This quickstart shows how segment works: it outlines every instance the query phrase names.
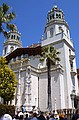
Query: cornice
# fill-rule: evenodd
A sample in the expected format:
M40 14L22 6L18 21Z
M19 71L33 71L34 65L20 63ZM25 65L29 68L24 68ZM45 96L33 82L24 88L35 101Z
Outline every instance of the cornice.
M4 46L8 44L16 44L20 46L21 48L22 46L22 45L20 41L18 40L13 40L15 39L11 40L7 40L4 42Z
M69 29L70 29L66 21L65 20L61 20L53 19L55 20L51 20L51 21L46 23L46 26L44 32L45 32L47 27L53 25L60 24L64 25Z
M23 65L23 61L19 61L11 63L8 65L10 66L12 70L16 71L17 70L21 70L22 71L28 68L28 66L31 70L31 73L37 74L38 76L38 74L47 73L47 66L43 66L42 68L37 68L33 66L29 63L27 59L24 61L26 62L24 66ZM51 71L50 69L51 72L55 71L59 72L63 74L64 69L63 68L60 64L56 64L58 65L51 66Z

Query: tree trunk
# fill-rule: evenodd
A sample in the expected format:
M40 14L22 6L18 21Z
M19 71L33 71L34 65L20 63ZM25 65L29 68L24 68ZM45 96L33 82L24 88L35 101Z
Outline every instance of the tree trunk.
M51 75L50 71L50 67L51 63L50 65L50 59L47 59L47 63L48 75L48 109L50 112L52 108L51 101L51 76L50 73Z
M6 103L6 101L4 97L3 102L5 105Z

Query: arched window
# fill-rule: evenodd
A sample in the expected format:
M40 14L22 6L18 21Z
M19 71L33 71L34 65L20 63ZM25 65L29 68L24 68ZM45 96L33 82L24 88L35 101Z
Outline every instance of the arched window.
M15 40L15 36L14 34L14 38Z
M19 38L21 37L17 36L17 40L21 39Z
M14 48L12 45L10 48L10 52L11 52L15 49Z
M56 18L58 18L58 14L56 14Z
M61 18L61 14L59 14L59 18Z
M51 21L52 17L50 14L50 19Z
M52 18L54 19L54 14L52 14Z
M59 26L59 32L62 32L62 26Z
M13 37L15 36L11 35L11 39L13 39Z
M7 37L9 40L10 36L10 35L8 35Z

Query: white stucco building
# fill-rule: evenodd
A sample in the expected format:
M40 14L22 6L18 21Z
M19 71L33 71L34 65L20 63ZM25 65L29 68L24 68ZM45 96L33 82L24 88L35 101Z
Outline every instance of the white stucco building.
M15 100L13 100L12 104L16 105L16 107L19 111L21 105L25 106L25 107L27 111L31 111L34 107L38 110L39 109L43 111L47 111L47 106L48 96L47 87L48 83L46 62L45 61L41 63L40 62L41 48L47 46L47 45L51 45L58 49L59 53L60 52L59 56L61 60L60 62L56 63L56 65L52 66L51 67L51 92L52 106L52 110L58 109L56 110L65 109L71 109L78 108L79 106L79 88L77 76L76 65L76 59L75 52L73 44L73 42L70 37L70 32L69 27L66 21L65 20L63 11L56 6L54 6L51 11L48 12L46 26L45 25L44 35L42 36L41 43L39 44L34 44L27 48L22 48L22 45L20 41L20 34L17 32L9 32L8 35L7 39L4 43L3 50L3 56L8 60L8 64L10 68L14 71L18 80L17 90L15 98Z

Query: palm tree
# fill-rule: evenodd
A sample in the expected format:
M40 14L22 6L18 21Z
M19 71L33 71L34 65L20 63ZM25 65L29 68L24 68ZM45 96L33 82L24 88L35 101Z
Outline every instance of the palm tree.
M48 109L50 112L52 108L51 101L51 74L50 76L51 65L55 65L56 63L56 61L60 61L60 58L58 57L59 51L58 53L57 49L52 46L49 45L49 46L43 48L42 52L42 56L40 60L42 61L46 60L46 62L48 73Z
M6 31L6 28L13 31L16 29L17 30L16 26L14 24L11 24L11 21L17 16L15 14L14 12L10 12L10 6L9 6L7 4L3 3L2 6L0 6L0 33L3 33L5 37L7 36L7 31ZM5 28L5 27L7 27ZM4 28L5 28L5 29Z

